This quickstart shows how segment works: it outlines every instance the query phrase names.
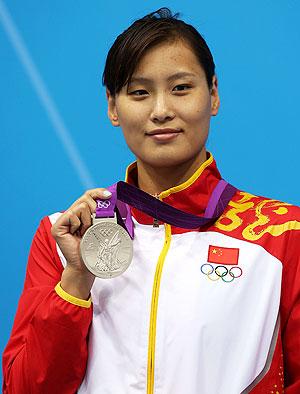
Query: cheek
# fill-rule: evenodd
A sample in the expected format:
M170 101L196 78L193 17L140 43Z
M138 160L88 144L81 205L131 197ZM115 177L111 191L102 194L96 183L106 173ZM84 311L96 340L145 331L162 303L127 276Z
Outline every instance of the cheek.
M137 127L142 125L141 124L144 120L146 115L145 113L145 109L142 108L144 107L133 102L128 102L130 103L124 101L119 103L117 107L117 111L119 119L121 126L126 128L129 127L131 128L137 126Z
M145 126L145 121L143 116L140 111L135 108L131 105L126 105L118 110L118 115L120 126L122 130L124 138L129 148L135 153L135 148L141 144L141 138L143 137L143 133L141 133Z
M197 96L192 99L186 100L180 107L179 115L183 118L189 123L196 123L204 121L205 122L210 116L211 106L209 97L201 97Z

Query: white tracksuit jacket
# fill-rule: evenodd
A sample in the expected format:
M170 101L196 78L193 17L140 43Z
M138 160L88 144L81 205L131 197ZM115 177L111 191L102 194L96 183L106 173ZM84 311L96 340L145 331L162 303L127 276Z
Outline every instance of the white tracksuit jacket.
M153 227L153 219L136 209L132 209L134 224L134 258L127 271L114 279L96 279L91 292L92 303L67 295L58 284L65 260L50 234L51 225L61 213L43 219L34 239L29 258L26 280L12 334L4 354L4 393L57 393L104 394L201 394L280 393L295 394L300 392L300 208L288 204L243 192L238 190L220 218L211 226L200 231L179 229L162 222L157 228ZM187 182L161 193L160 198L175 207L202 216L212 191L221 177L211 154ZM135 184L136 168L134 163L128 168L127 181Z

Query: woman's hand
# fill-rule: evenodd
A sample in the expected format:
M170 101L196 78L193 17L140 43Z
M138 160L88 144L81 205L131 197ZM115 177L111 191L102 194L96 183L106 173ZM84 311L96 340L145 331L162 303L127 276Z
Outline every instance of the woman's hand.
M96 211L96 199L100 198L103 199L109 198L111 195L108 190L101 188L87 190L83 195L70 206L68 210L63 213L52 227L51 232L67 261L67 265L62 275L61 286L67 293L79 298L87 299L95 277L86 267L81 258L80 251L80 242L86 230L91 226L92 222L91 214Z

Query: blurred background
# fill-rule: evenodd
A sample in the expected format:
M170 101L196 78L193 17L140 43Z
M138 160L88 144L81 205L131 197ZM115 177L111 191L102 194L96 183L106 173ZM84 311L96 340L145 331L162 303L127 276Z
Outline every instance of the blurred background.
M107 117L105 90L101 83L106 54L116 37L136 19L167 5L174 12L180 12L183 20L194 25L204 36L213 53L217 69L221 99L221 112L212 122L208 148L214 155L224 178L243 190L300 205L299 162L300 124L299 118L300 64L300 4L298 0L208 1L149 1L111 2L96 0L26 0L0 0L0 128L1 230L0 347L1 355L9 336L23 284L28 252L34 232L43 216L66 208L88 188L106 186L124 178L125 167L134 159L123 140L120 128L112 127Z

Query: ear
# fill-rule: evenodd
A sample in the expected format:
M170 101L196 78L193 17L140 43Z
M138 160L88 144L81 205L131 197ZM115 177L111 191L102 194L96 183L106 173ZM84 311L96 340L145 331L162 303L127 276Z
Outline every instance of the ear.
M120 126L119 122L118 117L116 106L116 101L115 97L113 97L108 89L106 87L106 96L108 103L108 109L107 113L110 120L113 126L116 127Z
M212 88L210 89L211 97L211 114L212 116L216 116L218 113L218 112L220 105L220 99L218 91L218 81L216 76L214 74L212 82Z

